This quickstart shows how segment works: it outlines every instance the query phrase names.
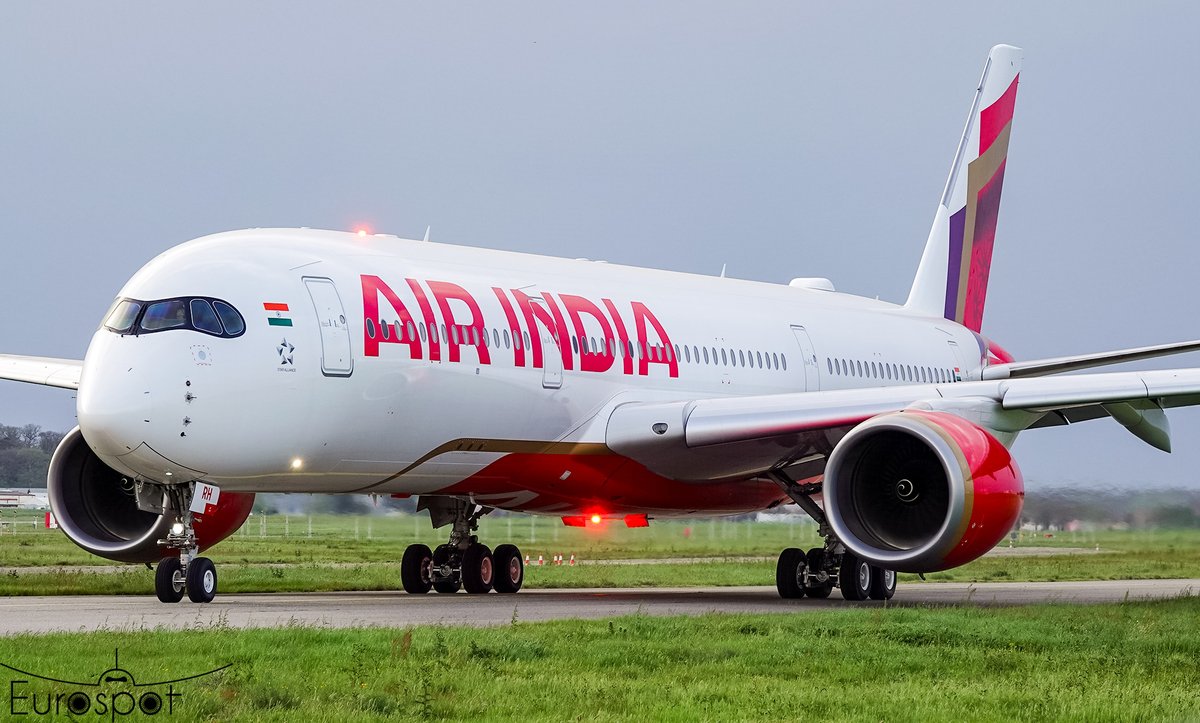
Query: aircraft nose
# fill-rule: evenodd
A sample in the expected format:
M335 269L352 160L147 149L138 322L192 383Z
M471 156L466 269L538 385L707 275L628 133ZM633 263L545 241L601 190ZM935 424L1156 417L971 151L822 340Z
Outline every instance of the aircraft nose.
M143 443L153 424L153 397L149 375L136 360L127 358L109 339L98 350L94 343L86 358L77 400L77 419L84 437L98 454L116 457L129 453ZM137 342L133 337L114 337L117 342Z

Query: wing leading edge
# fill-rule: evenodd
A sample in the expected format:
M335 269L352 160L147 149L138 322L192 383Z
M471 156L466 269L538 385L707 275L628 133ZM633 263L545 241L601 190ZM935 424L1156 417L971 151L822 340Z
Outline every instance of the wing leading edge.
M79 360L11 355L0 355L0 379L23 382L67 389L78 389L83 363Z
M609 447L668 477L697 467L680 458L681 454L703 456L716 479L736 473L713 462L715 458L737 455L751 449L760 472L816 455L825 455L847 430L876 415L912 408L952 412L990 431L1008 445L1024 429L1065 424L1111 416L1145 442L1169 452L1170 434L1164 409L1200 404L1200 368L1047 377L1017 378L1001 380L705 399L667 403L629 403L615 408L608 421L606 440ZM722 449L728 455L712 455Z

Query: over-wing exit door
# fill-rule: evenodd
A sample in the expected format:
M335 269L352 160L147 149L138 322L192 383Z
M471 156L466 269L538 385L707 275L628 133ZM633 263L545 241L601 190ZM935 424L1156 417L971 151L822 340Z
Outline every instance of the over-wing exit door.
M319 326L322 349L321 370L327 376L348 377L352 374L353 364L349 331L341 300L334 283L329 278L305 277L303 279L312 300Z

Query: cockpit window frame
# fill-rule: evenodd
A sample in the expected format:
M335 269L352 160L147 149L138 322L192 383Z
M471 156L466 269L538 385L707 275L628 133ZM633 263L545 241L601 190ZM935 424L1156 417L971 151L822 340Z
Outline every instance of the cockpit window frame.
M101 326L110 332L125 336L137 336L179 331L193 331L209 337L224 338L238 338L246 333L245 317L234 304L217 297L190 295L148 300L144 300L127 297L118 298L111 309L114 310L124 302L139 304L140 308L134 322L122 331L107 324L113 312L111 310ZM204 300L215 310L214 304L219 302L235 313L241 322L242 328L235 333L230 333L221 314L216 315L223 331L219 334L196 326L192 317L191 304L192 300ZM186 324L156 329L146 329L141 325L147 309L156 304L181 301L186 312Z

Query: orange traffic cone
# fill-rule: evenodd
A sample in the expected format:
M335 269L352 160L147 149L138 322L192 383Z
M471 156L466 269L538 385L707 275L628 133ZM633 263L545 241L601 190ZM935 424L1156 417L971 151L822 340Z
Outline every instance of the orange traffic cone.
M539 555L537 563L538 567L544 565L544 560L542 555Z
M576 561L575 556L573 553L570 558L569 565L570 566L574 566L576 565Z
M530 558L528 554L527 554L524 559L524 564L525 566L529 566L530 562Z

